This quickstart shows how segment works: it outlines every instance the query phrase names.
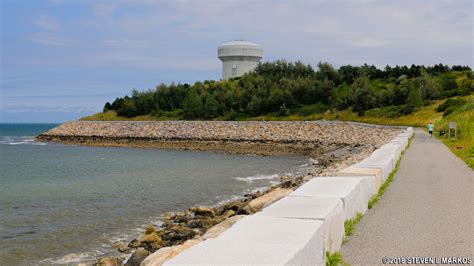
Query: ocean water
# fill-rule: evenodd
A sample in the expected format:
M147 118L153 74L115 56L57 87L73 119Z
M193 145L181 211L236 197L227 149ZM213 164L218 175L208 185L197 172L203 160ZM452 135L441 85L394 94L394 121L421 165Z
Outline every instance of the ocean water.
M278 174L295 173L303 170L303 165L308 163L308 159L299 156L266 157L220 154L221 153L131 148L113 148L89 147L35 142L32 137L57 125L51 124L0 124L0 265L28 265L73 264L92 260L98 256L116 252L109 245L118 240L129 240L140 235L148 224L159 224L163 212L180 210L199 205L213 206L222 202L240 197L246 193L267 187L278 180Z

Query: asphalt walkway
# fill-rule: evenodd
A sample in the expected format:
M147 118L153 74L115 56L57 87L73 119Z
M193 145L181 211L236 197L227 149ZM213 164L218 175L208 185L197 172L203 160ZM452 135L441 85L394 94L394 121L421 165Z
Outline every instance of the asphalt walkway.
M391 185L379 202L376 207L368 211L358 226L356 234L343 246L341 252L345 261L353 265L381 265L384 257L405 259L405 265L409 257L430 257L434 258L449 257L472 257L474 265L474 172L460 159L453 154L444 144L420 130L415 130L416 135L401 161L400 167Z

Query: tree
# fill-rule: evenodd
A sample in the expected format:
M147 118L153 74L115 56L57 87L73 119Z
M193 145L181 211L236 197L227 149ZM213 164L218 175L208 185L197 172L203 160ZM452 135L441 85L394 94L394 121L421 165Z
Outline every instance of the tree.
M211 94L207 94L205 98L204 99L203 111L202 111L204 118L212 118L217 117L220 113L220 105L216 100Z
M436 99L438 98L440 94L441 88L440 84L435 81L431 76L425 73L419 78L421 86L422 98L426 100L431 100Z
M361 114L366 110L370 109L372 107L375 100L374 98L373 91L370 90L369 83L369 79L364 76L355 80L351 87L352 97L351 101L353 104L352 110Z
M407 100L407 106L408 106L414 109L413 110L423 105L423 100L421 87L419 86L411 86L410 89Z
M103 111L104 113L110 110L112 110L112 105L108 102L107 101L103 108Z
M137 115L137 111L135 103L132 99L127 96L126 96L123 101L122 105L121 106L117 111L117 114L121 116L130 117L138 116Z
M327 80L332 81L335 85L339 85L341 82L341 77L338 72L329 63L325 62L319 62L318 65L318 69L317 76L319 80Z
M467 95L473 92L474 91L473 80L466 75L462 75L455 80L457 85L459 95Z
M347 85L351 85L358 76L359 78L360 73L359 69L360 68L349 65L344 65L346 66L342 66L338 69L338 73L340 74L342 81L346 83Z
M193 119L199 118L201 116L203 107L201 98L199 94L197 93L196 89L190 89L188 94L186 98L183 101L183 107L184 115L186 118Z

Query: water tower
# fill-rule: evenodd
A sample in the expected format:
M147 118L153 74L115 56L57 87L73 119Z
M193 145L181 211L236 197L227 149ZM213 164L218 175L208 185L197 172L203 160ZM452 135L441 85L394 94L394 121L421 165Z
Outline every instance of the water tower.
M219 59L223 62L223 79L227 79L231 78L238 77L254 69L262 57L263 53L263 48L259 45L248 41L242 40L236 40L220 45L218 48L218 55Z

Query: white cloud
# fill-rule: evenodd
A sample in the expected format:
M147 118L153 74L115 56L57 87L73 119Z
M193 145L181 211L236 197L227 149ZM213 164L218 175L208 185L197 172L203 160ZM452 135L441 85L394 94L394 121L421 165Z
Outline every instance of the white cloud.
M49 34L50 33L35 33L37 34L33 34L29 40L32 42L48 46L65 46L71 43L71 41L65 38Z
M191 56L187 57L179 56L150 55L134 53L126 53L112 52L87 60L93 64L109 64L111 63L116 66L120 65L137 67L142 68L171 70L169 69L178 70L213 70L218 69L221 65L220 61L216 58L196 57Z
M42 29L52 31L57 31L61 29L61 26L57 19L54 18L48 15L43 14L34 20L34 24Z

